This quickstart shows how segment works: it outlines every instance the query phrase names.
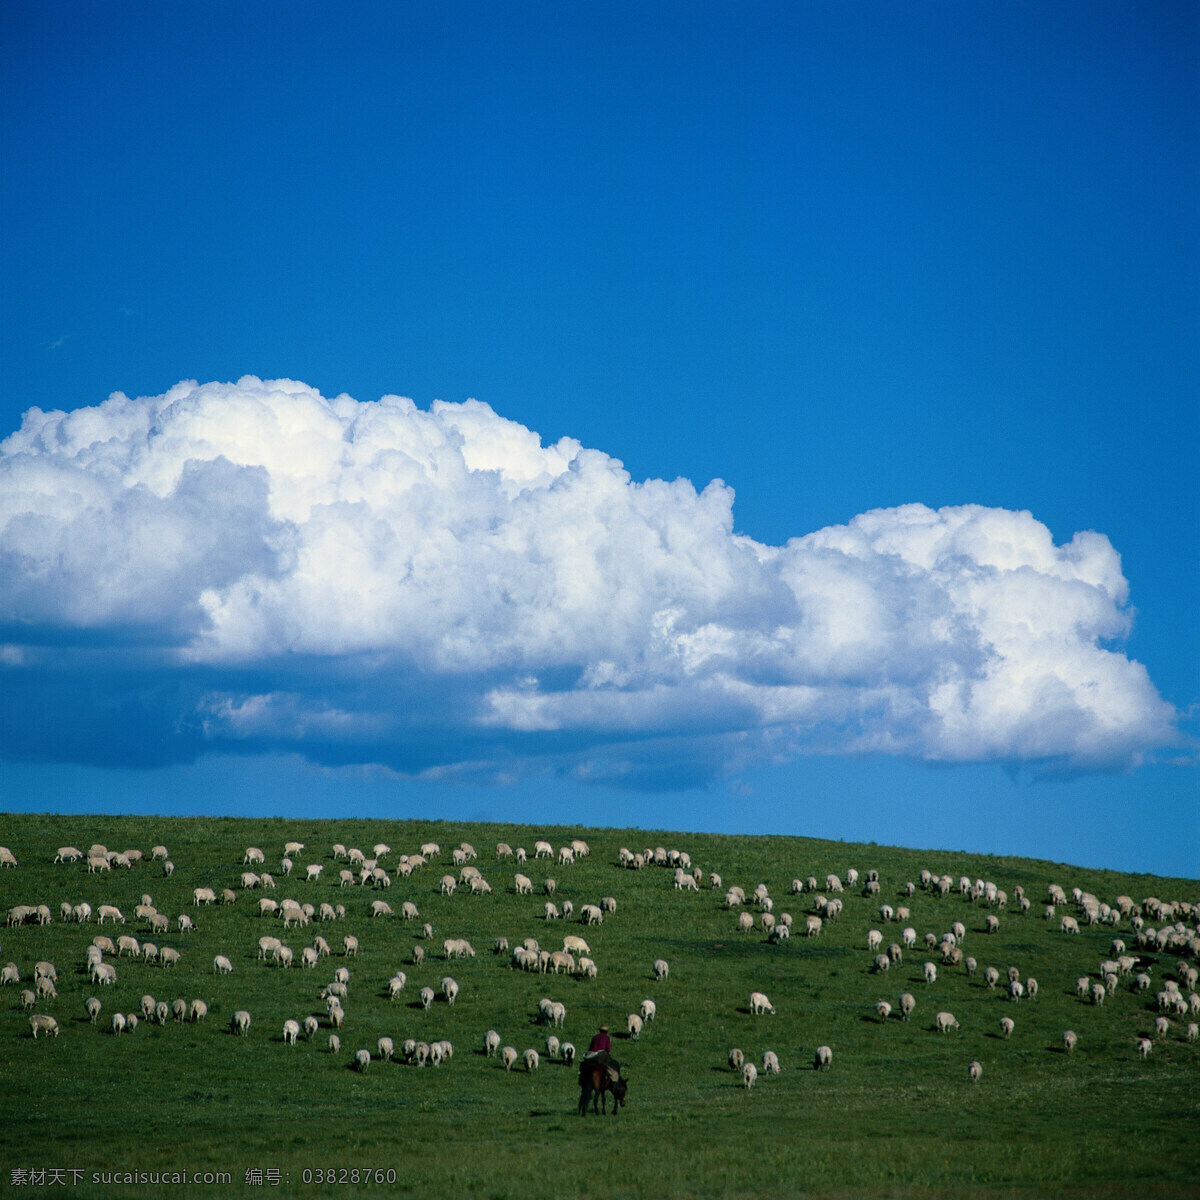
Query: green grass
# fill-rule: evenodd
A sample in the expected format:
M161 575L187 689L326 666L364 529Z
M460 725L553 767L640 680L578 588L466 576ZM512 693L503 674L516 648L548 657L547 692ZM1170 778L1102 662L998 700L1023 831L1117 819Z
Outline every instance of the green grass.
M247 1168L281 1172L274 1194L513 1197L1098 1197L1197 1195L1200 1043L1187 1043L1181 1017L1145 1062L1135 1055L1136 1037L1153 1031L1154 996L1178 955L1142 952L1155 983L1148 994L1123 985L1100 1009L1075 998L1076 976L1095 973L1116 935L1135 949L1128 921L1067 936L1040 915L1048 882L1098 895L1197 902L1198 882L1101 872L1042 862L794 839L437 823L15 816L0 816L0 837L21 863L0 873L1 906L47 903L53 923L4 929L0 962L16 961L24 981L0 992L0 1189L10 1188L14 1167L83 1169L79 1186L28 1188L32 1194L147 1196L147 1186L91 1185L94 1171L229 1171L233 1184L189 1189L210 1196L259 1191L243 1181ZM630 1083L629 1106L615 1118L578 1117L575 1071L545 1059L538 1073L507 1072L480 1051L488 1027L519 1051L546 1046L535 1015L542 995L567 1004L566 1037L583 1050L601 1019L618 1029L646 996L659 1008L639 1041L615 1040ZM137 937L144 938L132 911L145 891L172 921L171 934L152 939L184 952L173 970L117 958L118 984L98 989L84 972L86 946L101 929L61 921L60 902L118 903ZM750 892L761 881L799 930L781 946L739 931L720 891L676 892L670 869L622 870L617 851L659 845L687 850L695 864ZM539 885L550 874L575 907L615 895L619 910L597 929L542 918L544 897L513 894L514 864L494 860L496 841L529 847L541 836L558 846L583 836L593 854L569 867L532 859L521 869ZM940 965L936 985L922 980L923 945L883 976L872 975L867 929L899 942L901 928L880 923L879 903L907 904L919 936L965 922L978 976ZM337 888L331 846L392 845L391 864L429 839L441 843L444 857L384 892ZM271 896L346 904L346 920L283 932L239 886L244 847L262 845L280 886ZM1034 907L1022 916L1011 900L996 934L983 933L985 910L957 896L899 895L924 869L1024 887ZM496 936L557 948L568 931L587 938L600 971L595 981L524 973L490 951ZM813 940L801 936L813 897L789 895L790 879L846 870L879 871L883 893L875 900L848 888L842 918ZM120 849L166 843L177 868L169 879L151 862L103 875L51 861L59 844ZM354 1052L384 1036L453 1041L455 1058L440 1069L374 1061L364 1075L351 1068ZM110 1033L110 1013L138 1011L142 994L208 1001L207 1021ZM59 997L37 1007L58 1017L62 1035L34 1041L17 996L41 958L57 964ZM257 938L271 931L298 951L320 933L335 949L315 970L277 968L257 960ZM439 895L453 846L473 842L493 896ZM340 1054L331 1054L319 990L342 964L352 973ZM414 900L435 931L423 965L411 964L417 925L369 916L372 899ZM982 982L984 967L1013 965L1040 982L1039 998L1014 1005ZM784 1069L747 1092L726 1063L733 1045L754 1062L774 1048ZM305 1184L304 1170L395 1169L396 1183ZM420 1008L416 992L450 973L462 987L457 1003ZM879 1022L873 1005L909 989L918 999L913 1020ZM281 1043L283 1021L320 1013L319 1035L292 1048ZM238 890L235 905L193 908L191 893L199 885ZM440 946L448 935L470 938L478 957L446 964ZM277 871L285 840L307 843L290 881ZM941 1036L931 1029L937 1009L954 1011L962 1031ZM766 991L777 1015L748 1014L749 992ZM230 1033L230 1014L243 1007L253 1014L248 1038ZM401 1000L390 1002L385 984L398 967L409 975ZM831 1071L811 1069L817 1044L834 1047ZM94 1027L83 1012L86 996L99 995L105 1009ZM344 933L360 937L358 958L340 956ZM233 976L213 974L214 954L232 958ZM317 884L301 878L308 862L327 864ZM1074 1055L1061 1052L1064 1028L1080 1035ZM651 963L668 959L671 977L656 983ZM1017 1021L1011 1041L998 1036L1003 1015ZM177 933L176 916L191 914L197 931ZM978 1084L966 1076L972 1058L985 1066Z

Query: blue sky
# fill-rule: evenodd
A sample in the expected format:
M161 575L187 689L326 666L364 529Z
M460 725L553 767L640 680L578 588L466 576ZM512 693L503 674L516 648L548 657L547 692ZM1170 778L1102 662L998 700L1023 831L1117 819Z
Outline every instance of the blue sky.
M45 5L6 10L0 42L0 439L0 539L0 788L10 809L363 813L808 834L1200 876L1196 769L1200 267L1200 13L1190 4L475 4ZM398 500L378 450L405 436L452 456ZM361 459L334 468L315 440L338 446L353 426ZM347 544L375 522L389 531L349 564ZM263 413L302 439L263 445ZM83 415L22 420L30 409Z

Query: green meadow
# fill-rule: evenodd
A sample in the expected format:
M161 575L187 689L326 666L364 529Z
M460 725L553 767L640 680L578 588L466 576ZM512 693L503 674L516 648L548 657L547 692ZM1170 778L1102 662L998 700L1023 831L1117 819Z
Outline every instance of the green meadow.
M1089 926L1070 894L1076 887L1113 906L1118 895L1180 903L1172 918L1196 933L1198 881L1122 874L1038 861L790 838L463 823L2 815L0 837L20 865L0 870L1 907L46 904L53 920L4 928L0 963L16 963L21 981L0 988L0 1191L36 1195L211 1195L558 1197L1169 1197L1200 1195L1200 1043L1186 1038L1196 1014L1172 1015L1166 1037L1155 1036L1156 994L1194 954L1186 945L1138 947L1132 918ZM604 1020L629 1083L628 1105L615 1115L579 1117L576 1069L545 1053L551 1033L583 1050ZM595 978L517 970L495 940L559 950L566 933L585 937L598 970ZM118 981L99 987L87 974L87 946L99 935L129 934L182 952L175 967L106 954ZM111 1014L140 1012L143 997L206 1001L207 1018L112 1032ZM390 887L339 886L335 842L365 851L387 842ZM844 877L854 867L861 878L844 890L841 917L804 936L817 895L791 892L792 879ZM60 1036L33 1038L21 996L41 959L56 965L57 998L40 998L32 1011L56 1017ZM700 890L676 890L671 866L622 867L618 855L657 847L685 852L704 875ZM760 929L758 906L725 907L726 887L767 885L775 917L793 916L792 937L772 943ZM1118 937L1139 964L1099 1006L1076 994L1080 975L1095 982ZM378 1038L451 1041L454 1055L439 1068L377 1058ZM261 897L345 906L344 918L288 928L257 909ZM1004 909L920 887L921 871L993 882L1009 896ZM470 842L491 895L441 892L455 846ZM131 868L89 873L86 862L53 863L58 846L143 852ZM340 966L350 971L338 1052L321 993ZM886 951L907 923L919 937L885 973L875 970L867 932L881 930ZM518 1051L539 1050L539 1070L506 1069L482 1048L487 1029ZM1013 1001L984 980L987 966L1039 981L1036 998ZM979 963L974 976L923 942L965 924L961 950ZM244 849L262 847L275 890L243 889ZM60 908L117 904L126 925L64 920ZM539 838L558 848L583 838L592 852L569 865L532 856ZM260 959L257 939L271 933L296 952L291 969ZM417 993L450 974L460 985L458 1000L422 1006ZM145 893L171 924L157 936L133 913ZM442 855L403 878L398 858L438 842ZM658 1011L636 1040L626 1036L626 1019L649 997ZM285 1045L283 1022L318 1016L316 1036ZM607 896L617 905L598 927L580 924L578 910ZM727 1063L734 1046L761 1069L752 1090ZM545 879L556 880L553 903L574 905L574 919L546 919ZM538 1022L542 997L566 1004L562 1030ZM301 951L321 935L333 950L311 970L300 966ZM468 938L476 957L446 961L444 939ZM289 877L279 868L286 841L306 844ZM1043 915L1050 883L1069 895L1051 920ZM495 857L499 841L529 851L525 865ZM752 1015L750 992L768 994L776 1014ZM234 1034L230 1017L241 1008L253 1017L247 1037ZM935 1013L952 1011L961 1029L937 1033ZM882 920L881 904L909 907L908 921ZM173 874L149 858L157 843L168 847ZM831 1069L813 1069L819 1044L833 1048ZM213 887L219 903L195 907L196 887ZM917 998L910 1021L898 1018L901 992ZM532 878L534 895L515 894L517 870ZM393 1001L387 981L400 969L408 983ZM779 1055L779 1075L761 1072L766 1050ZM372 901L385 899L396 915L372 918ZM1060 931L1060 915L1079 919L1078 936ZM738 931L739 910L754 913L753 931ZM91 995L103 1003L94 1025L84 1007ZM214 973L215 955L231 959L233 974ZM342 953L345 934L360 939L356 957ZM404 900L419 907L418 921L400 919ZM353 1065L360 1047L373 1055L365 1072ZM865 896L863 883L873 870L881 891ZM1079 1035L1073 1054L1063 1048L1065 1029ZM937 963L938 980L925 982L924 962ZM655 959L669 963L668 978L655 979ZM169 1187L149 1177L178 1172ZM881 1021L878 999L895 1010Z

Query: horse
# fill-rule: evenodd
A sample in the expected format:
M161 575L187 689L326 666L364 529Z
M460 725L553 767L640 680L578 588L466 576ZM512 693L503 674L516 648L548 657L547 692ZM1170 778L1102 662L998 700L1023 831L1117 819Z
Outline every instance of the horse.
M627 1081L620 1077L618 1070L610 1067L607 1059L585 1059L581 1065L580 1074L581 1097L579 1103L579 1115L586 1115L588 1101L592 1102L593 1112L598 1115L607 1114L607 1097L610 1092L614 1100L613 1116L626 1103Z

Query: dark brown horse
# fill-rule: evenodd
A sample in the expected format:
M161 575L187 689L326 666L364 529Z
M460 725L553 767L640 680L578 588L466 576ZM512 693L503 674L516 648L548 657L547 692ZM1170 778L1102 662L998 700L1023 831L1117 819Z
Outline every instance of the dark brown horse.
M586 1115L589 1099L596 1115L607 1114L607 1094L612 1094L614 1100L613 1115L626 1103L627 1082L619 1074L619 1070L609 1065L611 1061L604 1057L583 1060L580 1070L581 1095L579 1105L579 1115Z

